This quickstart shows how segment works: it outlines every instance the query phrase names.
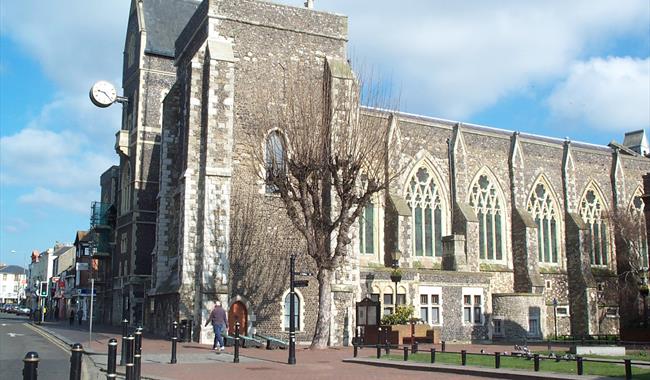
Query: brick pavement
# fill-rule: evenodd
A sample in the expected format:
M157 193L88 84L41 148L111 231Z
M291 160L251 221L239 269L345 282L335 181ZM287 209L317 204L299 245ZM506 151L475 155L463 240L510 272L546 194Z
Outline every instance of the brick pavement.
M157 337L151 337L144 334L143 339L143 358L142 373L144 378L165 380L172 379L190 379L194 380L222 378L243 377L273 379L279 378L286 379L382 379L382 378L415 380L432 378L432 373L413 370L370 366L343 362L343 359L353 358L352 347L344 347L313 351L301 346L296 349L297 364L293 366L286 365L288 350L270 350L250 348L240 350L241 362L237 364L232 363L232 348L227 348L222 354L211 351L210 346L193 343L178 343L178 364L169 364L171 343L167 340ZM90 354L89 358L94 362L96 366L105 370L107 345L109 338L118 338L118 349L120 345L121 328L109 326L97 326L93 335L92 342L88 342L87 326L70 328L65 322L46 322L40 327L69 344L76 342L81 343ZM484 348L486 352L511 351L513 346L485 345L469 345L447 344L447 351L457 351L464 349L470 352L478 352ZM444 376L445 380L491 378L499 378L498 374L485 374L478 376L445 373L438 375ZM372 357L375 353L374 349L367 348L360 350L359 357ZM422 350L428 350L431 345L422 345ZM123 367L119 367L118 372L123 371Z

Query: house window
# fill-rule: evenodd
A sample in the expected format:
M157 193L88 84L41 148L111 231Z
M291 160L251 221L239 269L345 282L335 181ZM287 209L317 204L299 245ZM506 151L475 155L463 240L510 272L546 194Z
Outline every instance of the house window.
M558 254L560 245L559 234L559 219L558 212L559 208L551 193L548 189L549 187L542 177L530 195L528 203L528 210L532 215L537 225L538 243L538 260L542 263L558 263Z
M479 224L479 254L481 259L488 260L503 260L504 252L503 240L505 225L503 218L503 207L504 201L494 179L490 179L487 173L479 176L471 187L469 203L474 208L478 218Z
M607 307L605 313L606 317L613 318L618 317L618 308L616 307Z
M7 274L3 274L3 281L6 281L7 279Z
M493 335L496 336L503 336L503 320L499 318L494 318L493 321Z
M563 316L561 317L569 316L569 307L567 306L559 306L556 308L556 312L557 316Z
M292 293L288 292L284 299L284 331L289 331L290 323L290 308L291 294ZM299 316L301 311L300 299L295 292L293 296L294 298L294 309L295 313L293 317L294 317L294 321L296 330L300 330L301 329Z
M369 202L365 207L359 219L359 230L360 252L362 254L375 254L375 217L376 213L374 204Z
M397 299L396 297L397 305L406 305L406 294L397 294Z
M412 238L415 256L442 257L442 252L443 220L444 200L440 192L440 185L430 170L425 167L420 167L410 178L406 194L407 203L411 209L412 215Z
M595 190L591 184L581 201L580 208L580 213L583 219L589 228L589 249L590 261L592 265L608 265L608 254L609 250L608 237L608 227L605 220L604 207L604 203L596 190Z
M441 324L441 287L420 286L420 318L426 323L433 325L437 325Z
M463 291L462 301L463 307L463 324L472 324L477 325L483 323L483 314L482 297L483 290L480 288L464 288Z
M270 133L267 137L265 145L265 164L266 186L266 193L277 193L279 190L274 181L280 180L286 175L286 169L285 165L286 161L285 144L283 137L279 131L275 130Z
M546 288L549 289L551 289L552 284L550 280L546 280L545 285L546 283Z

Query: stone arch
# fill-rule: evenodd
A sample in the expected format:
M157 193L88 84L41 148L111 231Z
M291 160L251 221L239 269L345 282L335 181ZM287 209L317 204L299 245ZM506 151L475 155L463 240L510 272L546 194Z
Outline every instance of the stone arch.
M442 238L450 229L450 204L447 190L441 172L435 163L426 151L421 151L416 155L421 158L410 166L403 190L408 205L411 209L411 250L414 257L442 258Z
M637 186L637 187L633 193L628 203L628 205L627 209L630 210L634 209L636 210L640 210L641 212L642 217L643 215L643 205L644 207L643 201L641 197L644 195L643 190L641 186ZM637 200L641 199L641 201L640 205L637 204Z
M527 209L537 224L538 240L538 261L541 263L560 264L563 260L561 258L562 247L563 225L562 211L556 194L552 185L544 173L540 173L532 185L529 192L526 205Z
M471 182L468 190L467 201L474 209L477 215L479 222L479 255L480 259L494 261L507 262L507 245L508 227L509 222L507 205L505 196L497 178L489 168L484 166L477 171Z

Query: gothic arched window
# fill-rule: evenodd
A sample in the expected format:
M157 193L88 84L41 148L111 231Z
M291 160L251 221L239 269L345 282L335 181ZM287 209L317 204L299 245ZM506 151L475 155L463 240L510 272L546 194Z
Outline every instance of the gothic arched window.
M503 212L504 201L495 183L496 181L492 179L486 174L481 174L475 181L470 189L470 198L469 203L474 209L477 215L479 223L479 253L481 259L492 260L503 260L504 256L504 250L503 237L505 234L504 211Z
M582 218L589 228L589 245L590 261L592 265L607 265L609 248L608 237L608 227L605 218L605 212L604 203L598 191L591 184L583 196L580 205L580 213Z
M638 188L634 195L631 203L630 204L629 211L634 221L639 223L637 227L638 229L638 239L635 243L637 247L640 258L640 266L647 269L649 265L648 246L645 228L645 217L643 211L643 207L642 192L640 188Z
M435 178L431 170L424 166L420 166L410 178L406 193L406 198L412 213L412 239L415 256L442 256L442 243L441 238L443 234L444 219L444 199L441 193L440 184Z
M558 263L559 241L560 228L559 207L553 196L548 185L545 180L540 180L534 187L528 201L528 210L532 215L537 225L538 239L538 258L539 262L548 263Z
M267 137L265 143L265 171L267 184L266 189L266 193L274 193L278 191L277 186L271 183L272 180L279 175L285 173L286 158L285 145L284 139L280 131L274 130Z
M124 166L122 171L121 180L120 208L121 214L125 214L130 210L131 204L130 190L131 176L130 163L127 161Z
M375 235L376 219L378 216L378 212L376 212L375 204L368 202L365 207L359 218L359 231L360 253L363 254L376 254L375 243Z

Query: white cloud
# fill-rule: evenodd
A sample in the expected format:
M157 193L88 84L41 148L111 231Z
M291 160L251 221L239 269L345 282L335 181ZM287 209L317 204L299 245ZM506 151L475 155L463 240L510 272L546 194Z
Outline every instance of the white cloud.
M85 139L83 135L66 130L60 133L46 130L26 128L13 135L0 137L0 144L2 148L0 152L0 182L4 185L16 185L27 186L32 185L65 188L99 189L99 175L112 164L114 158L93 152L91 142Z
M555 88L548 102L552 111L559 119L571 122L582 122L599 130L606 131L616 130L621 131L649 127L650 121L650 58L642 59L635 59L627 57L609 57L605 59L595 58L585 62L579 62L572 65L567 79Z
M7 224L3 227L6 232L14 234L19 233L25 230L29 227L29 223L28 223L24 220L21 218L11 218L5 223Z
M365 1L334 0L330 1L316 1L315 7L348 15L350 40L355 56L393 73L392 77L401 87L401 94L407 111L456 119L465 119L496 104L505 97L528 92L530 87L546 85L565 77L571 63L587 55L599 55L621 36L632 36L647 41L647 26L650 22L650 6L647 0L620 1L616 0L532 1L509 0L496 2L477 1L401 1L385 0ZM287 0L283 2L298 6L302 4L302 0Z
M17 199L19 203L32 205L37 208L45 208L45 206L51 206L81 214L88 214L90 209L90 202L87 200L92 199L93 194L74 192L59 193L42 187L38 187L30 193L22 195Z

